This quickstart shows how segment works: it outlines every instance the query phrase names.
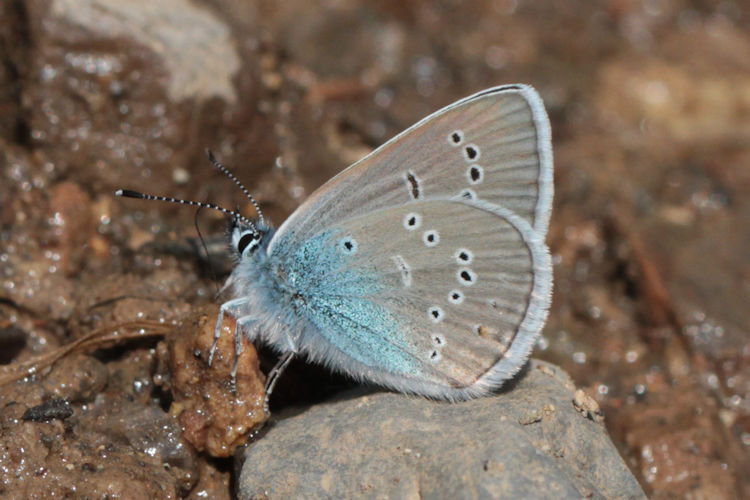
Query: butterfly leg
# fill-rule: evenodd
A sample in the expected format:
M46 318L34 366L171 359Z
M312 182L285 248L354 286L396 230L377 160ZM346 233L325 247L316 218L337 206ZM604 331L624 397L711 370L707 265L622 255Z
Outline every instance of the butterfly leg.
M265 388L265 395L263 409L264 407L264 413L267 417L270 414L269 409L269 404L270 396L278 380L286 368L296 355L295 351L290 351L285 353L284 353L268 375Z
M221 326L226 314L230 314L235 317L241 316L242 306L247 304L250 300L247 298L239 298L223 303L220 308L214 333L214 337L212 345L209 352L208 365L211 366L216 349L218 340L221 334Z
M230 388L233 395L237 396L236 378L240 357L243 351L243 344L242 342L244 333L253 328L257 320L252 316L245 316L237 319L234 336L235 344L235 356L231 376Z

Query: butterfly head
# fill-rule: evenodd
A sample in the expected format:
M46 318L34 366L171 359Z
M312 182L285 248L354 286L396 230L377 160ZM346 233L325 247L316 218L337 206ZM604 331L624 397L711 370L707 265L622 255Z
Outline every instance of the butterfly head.
M264 254L273 232L272 228L259 220L251 220L236 218L231 219L229 230L229 242L232 253L238 261L241 261L255 258L259 254Z

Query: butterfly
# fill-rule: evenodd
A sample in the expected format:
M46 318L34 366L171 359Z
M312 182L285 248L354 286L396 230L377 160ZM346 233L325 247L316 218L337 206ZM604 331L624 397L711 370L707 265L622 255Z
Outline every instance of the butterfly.
M236 341L243 336L269 345L283 356L269 377L268 395L282 370L294 356L301 356L351 376L402 392L455 402L491 394L523 367L545 324L551 299L552 275L550 255L545 243L553 195L553 165L550 126L541 98L533 88L519 84L491 88L458 101L421 120L318 188L277 230L267 222L247 189L209 153L210 160L242 189L258 210L254 219L212 204L118 190L120 196L178 202L218 209L231 216L230 244L236 263L223 289L232 299L222 303L214 335L218 338L225 314L236 318Z

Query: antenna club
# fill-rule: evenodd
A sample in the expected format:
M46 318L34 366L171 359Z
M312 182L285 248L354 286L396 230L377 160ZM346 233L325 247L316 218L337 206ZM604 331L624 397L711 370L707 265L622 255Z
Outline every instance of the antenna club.
M124 197L134 198L139 199L145 199L148 197L142 193L136 191L125 189L119 189L115 192L115 196Z

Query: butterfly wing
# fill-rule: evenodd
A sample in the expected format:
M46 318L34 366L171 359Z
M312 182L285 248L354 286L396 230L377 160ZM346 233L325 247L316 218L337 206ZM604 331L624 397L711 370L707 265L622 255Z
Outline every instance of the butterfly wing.
M522 218L542 236L547 232L553 191L552 176L552 154L549 122L540 98L533 88L523 85L511 85L489 89L459 101L425 118L333 178L313 193L279 229L269 247L270 254L279 246L287 246L310 239L318 230L322 222L331 225L384 208L419 200L460 196L482 199L509 209Z
M283 274L298 292L297 311L315 325L300 337L300 349L313 359L350 374L407 392L454 400L488 393L518 371L530 353L546 318L551 292L551 262L542 237L521 217L507 209L482 200L456 199L419 200L353 217L319 231L302 245L284 248L275 256Z

